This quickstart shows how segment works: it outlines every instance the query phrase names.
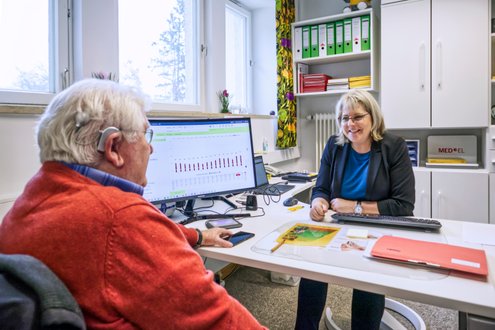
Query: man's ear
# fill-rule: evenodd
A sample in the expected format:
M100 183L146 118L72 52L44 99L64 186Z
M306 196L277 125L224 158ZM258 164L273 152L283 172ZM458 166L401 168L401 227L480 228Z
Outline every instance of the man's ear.
M104 156L106 160L118 168L122 167L124 164L124 159L120 153L120 147L122 140L122 136L119 130L118 132L113 132L108 135L105 141L104 146Z

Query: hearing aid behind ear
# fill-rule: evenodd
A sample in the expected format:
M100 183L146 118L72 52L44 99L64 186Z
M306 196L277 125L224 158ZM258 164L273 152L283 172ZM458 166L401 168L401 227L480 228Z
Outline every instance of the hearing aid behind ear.
M117 128L111 126L106 128L101 132L97 146L97 150L101 152L104 152L105 150L105 144L106 140L110 134L118 132L120 132L121 131Z

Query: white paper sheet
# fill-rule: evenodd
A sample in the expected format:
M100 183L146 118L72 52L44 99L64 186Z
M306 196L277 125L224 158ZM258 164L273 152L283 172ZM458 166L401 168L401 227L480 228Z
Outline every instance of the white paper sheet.
M483 244L495 246L495 225L491 225L487 226L486 224L470 223L463 223L463 228L462 233L463 237L463 241L473 243Z

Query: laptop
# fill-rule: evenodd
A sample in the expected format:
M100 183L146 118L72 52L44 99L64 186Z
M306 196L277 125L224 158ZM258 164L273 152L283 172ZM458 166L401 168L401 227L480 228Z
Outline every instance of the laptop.
M394 236L385 235L379 238L374 245L370 253L372 257L397 261L420 265L430 267L466 272L478 275L487 276L488 272L486 255L484 250L442 243L417 240Z
M254 160L255 166L256 188L252 192L253 194L262 195L267 195L278 196L294 188L296 186L283 183L275 184L269 184L265 167L263 163L263 159L262 156L255 156Z

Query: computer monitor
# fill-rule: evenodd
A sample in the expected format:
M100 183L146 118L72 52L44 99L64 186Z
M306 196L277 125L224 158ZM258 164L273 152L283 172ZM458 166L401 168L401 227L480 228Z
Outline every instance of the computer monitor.
M186 216L190 216L195 199L199 197L213 197L250 190L256 186L250 118L237 118L205 119L154 119L148 120L154 132L152 144L153 152L150 157L147 172L148 183L144 192L144 198L155 204L189 200Z

